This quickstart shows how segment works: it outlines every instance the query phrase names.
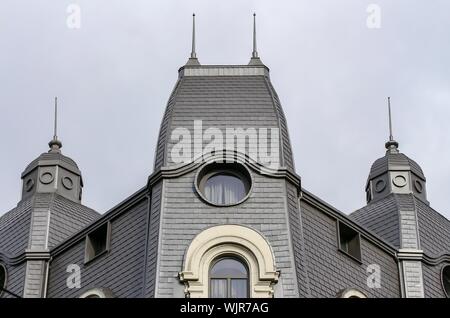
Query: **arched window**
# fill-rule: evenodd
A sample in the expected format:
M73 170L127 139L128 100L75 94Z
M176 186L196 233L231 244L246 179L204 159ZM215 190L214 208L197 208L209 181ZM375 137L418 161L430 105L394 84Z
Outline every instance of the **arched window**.
M262 235L256 231L247 227L228 224L211 227L202 231L192 241L185 254L183 269L179 274L180 281L184 283L186 297L194 298L217 297L233 297L266 298L274 296L274 285L278 282L279 273L276 269L274 256L271 247Z
M210 271L210 298L248 298L248 287L249 283L247 266L241 261L236 258L230 257L224 257L226 258L221 258L213 262Z

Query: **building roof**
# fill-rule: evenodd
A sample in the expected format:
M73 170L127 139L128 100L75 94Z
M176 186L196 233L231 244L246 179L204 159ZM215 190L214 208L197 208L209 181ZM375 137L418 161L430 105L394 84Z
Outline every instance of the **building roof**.
M169 99L162 122L155 157L155 170L161 167L171 165L170 152L175 142L171 141L171 133L175 128L183 127L193 131L194 120L202 120L203 131L210 127L219 128L224 134L227 127L234 128L279 128L280 138L280 164L294 171L291 146L289 138L286 120L278 97L270 82L268 67L262 65L242 65L228 66L206 65L187 65L179 69L179 78Z
M16 254L24 252L28 245L28 241L30 229L33 202L32 198L28 198L28 199L20 201L16 207L0 217L0 254L3 253L10 257L15 256Z
M450 221L430 207L430 206L412 194L398 194L392 193L382 199L374 202L350 214L350 218L364 227L375 233L397 248L400 248L400 236L399 211L416 211L420 240L420 247L424 252L424 254L432 258L436 258L450 253Z
M418 219L421 247L425 254L433 258L436 258L442 255L446 254L450 256L450 221L443 216L428 205L421 201L416 199L415 202L416 203Z
M50 151L50 152L43 153L38 157L31 162L26 168L22 174L22 177L27 174L38 166L41 165L59 165L63 166L69 170L80 175L81 173L76 162L72 159L64 155L60 152L54 152Z
M425 180L424 174L420 166L416 162L405 155L405 154L397 152L398 153L387 151L386 155L376 160L373 164L370 170L369 180L374 178L388 171L395 170L410 170L419 177L424 180Z
M52 248L97 219L101 216L98 212L81 204L79 204L63 197L63 196L55 194L51 203L52 215L50 222L49 235L49 247Z
M379 236L397 248L400 246L400 231L398 211L398 207L396 198L396 194L392 193L382 199L374 202L350 214L349 217L362 226L377 234Z
M396 246L392 240L389 240L378 232L362 223L358 221L356 217L352 215L348 215L339 210L310 192L303 188L302 189L302 194L301 198L305 201L313 204L318 208L324 213L337 219L345 223L345 224L354 228L363 235L367 239L389 253L394 253Z
M16 208L11 210L0 217L0 250L2 254L9 258L22 254L28 246L33 213L37 211L50 211L50 224L48 236L48 248L53 247L95 220L101 215L90 208L67 199L55 193L36 193L35 195L19 202Z

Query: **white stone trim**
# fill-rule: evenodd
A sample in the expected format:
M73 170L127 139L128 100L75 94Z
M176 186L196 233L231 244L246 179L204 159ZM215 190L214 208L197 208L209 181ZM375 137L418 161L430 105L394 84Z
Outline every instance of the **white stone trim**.
M219 225L207 229L197 235L191 243L186 253L183 267L183 271L179 273L180 280L185 283L185 293L187 297L196 298L204 298L208 297L209 291L209 270L211 262L220 257L229 255L238 257L244 261L249 269L250 298L262 298L273 297L274 292L273 285L278 282L279 273L276 269L272 250L268 243L261 234L247 227L236 225Z
M112 292L108 289L102 288L95 288L87 291L78 297L81 298L87 298L91 296L97 296L100 298L113 298L114 296Z
M349 288L344 290L339 293L339 298L368 298L364 293L356 289Z
M398 250L397 257L400 260L422 260L424 255L424 254L423 250L417 249L405 249L403 248Z
M403 273L403 281L405 293L406 298L424 298L423 272L422 271L422 262L413 260L401 260L402 269Z

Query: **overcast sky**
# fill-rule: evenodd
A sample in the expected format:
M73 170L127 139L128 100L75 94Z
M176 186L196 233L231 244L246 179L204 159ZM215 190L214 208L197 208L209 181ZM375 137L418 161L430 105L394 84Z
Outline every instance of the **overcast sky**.
M450 2L446 0L365 1L361 0L296 1L113 1L109 0L63 1L1 0L0 9L0 214L14 208L21 196L21 173L29 162L48 149L47 143L52 137L53 98L56 94L60 100L59 135L63 143L62 151L78 163L84 178L83 204L103 213L144 185L153 168L154 153L160 124L167 100L176 81L178 68L186 62L190 49L191 13L197 14L197 53L201 64L247 64L251 54L252 12L257 12L258 48L261 59L271 70L271 79L281 100L288 122L296 166L304 187L347 214L365 205L365 184L372 162L385 154L384 144L388 136L386 97L392 96L394 134L402 151L421 165L427 178L428 201L437 210L450 219ZM69 4L79 4L81 28L68 28ZM380 7L380 28L374 28L378 22L369 18L368 7L372 2Z

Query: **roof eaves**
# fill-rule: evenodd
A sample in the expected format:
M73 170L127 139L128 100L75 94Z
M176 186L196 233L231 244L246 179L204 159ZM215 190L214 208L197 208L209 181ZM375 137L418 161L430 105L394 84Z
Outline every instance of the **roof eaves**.
M342 222L357 231L361 234L368 240L390 254L396 256L397 249L392 245L384 240L384 239L368 229L365 228L353 220L347 215L311 193L303 188L302 189L302 199L318 208L323 212L332 217Z
M139 202L148 195L148 188L149 187L145 186L140 189L115 206L100 217L85 227L56 246L51 250L51 255L54 256L58 255L66 249L84 239L85 235L105 222L113 219L119 216L128 211L129 208Z

